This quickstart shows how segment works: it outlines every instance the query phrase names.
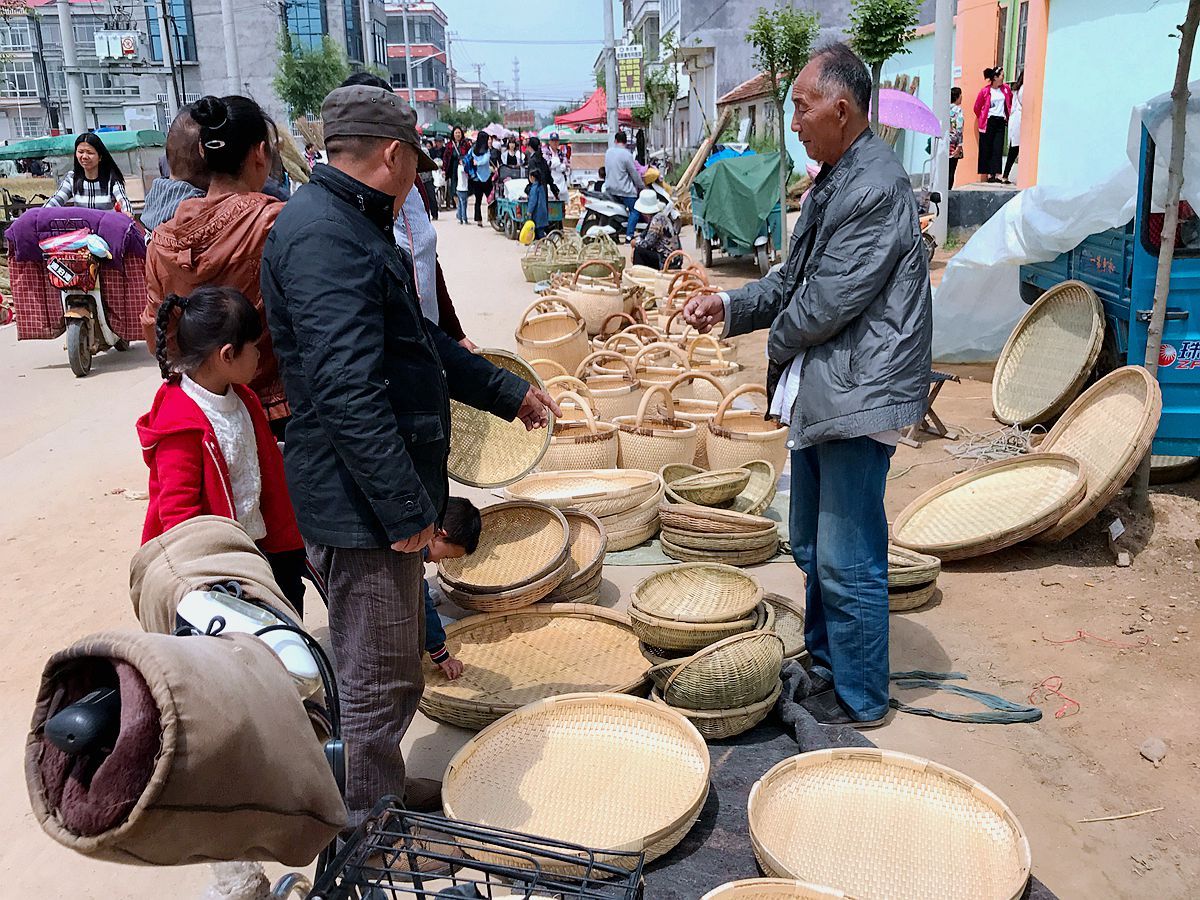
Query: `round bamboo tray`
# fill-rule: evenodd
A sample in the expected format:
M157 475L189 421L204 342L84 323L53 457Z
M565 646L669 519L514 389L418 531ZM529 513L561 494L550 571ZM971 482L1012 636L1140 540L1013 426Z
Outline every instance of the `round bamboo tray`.
M698 550L677 545L665 536L660 536L661 548L664 554L683 563L700 562L713 562L735 567L748 567L771 561L778 553L779 542L777 537L769 543L752 549L732 550Z
M1200 457L1153 455L1151 459L1151 484L1163 484L1176 483L1189 480L1195 476L1200 470Z
M782 691L782 681L777 677L770 693L767 697L755 703L735 708L706 710L699 710L675 707L664 700L656 688L651 693L651 700L661 704L685 716L706 740L720 740L736 736L750 730L764 720L774 707Z
M1021 825L1002 800L974 779L931 761L907 754L871 748L841 748L804 753L778 763L754 785L747 804L751 841L762 871L768 876L794 878L840 890L850 897L885 897L900 900L981 900L1013 900L1022 894L1031 871L1030 847Z
M784 660L797 659L807 655L804 633L805 610L803 604L774 593L766 593L763 599L775 613L773 631L780 637L784 644L783 655Z
M996 461L953 477L916 498L898 515L893 527L895 545L947 559L960 559L991 553L1037 535L1053 525L1082 499L1087 485L1080 465L1075 459L1061 454L1040 452Z
M1066 454L1080 462L1087 482L1086 494L1082 502L1066 511L1060 520L1039 537L1045 541L1058 541L1073 533L1097 515L1116 495L1133 474L1150 448L1161 417L1162 397L1158 382L1141 366L1126 366L1110 373L1095 383L1068 408L1039 446L1039 450Z
M567 575L556 590L556 594L569 592L590 581L594 575L599 575L607 548L608 539L606 530L597 517L589 513L574 509L568 509L563 513L569 527L568 556L566 563Z
M632 509L660 491L662 483L657 473L627 469L606 469L535 473L509 486L505 491L510 498L533 500L561 509L574 507L598 516L614 515Z
M683 503L664 503L660 510L660 518L665 526L678 531L687 531L697 534L759 534L777 525L774 521L763 516L746 514L730 510L720 510ZM664 486L664 498L668 497L667 490Z
M452 399L450 445L447 469L449 477L462 484L487 488L504 486L520 479L536 467L549 446L554 419L550 412L547 428L528 431L520 420L508 421ZM506 350L488 350L476 351L494 365L511 372L537 388L543 387L543 381L526 361Z
M465 591L458 589L439 578L438 582L444 594L458 606L477 612L485 613L513 611L533 604L549 596L564 581L566 570L565 560L560 566L541 578L526 585L507 590L495 592L479 592Z
M697 425L674 417L674 407L671 393L662 385L652 383L646 391L635 416L618 416L613 420L618 429L619 467L656 471L669 463L692 462L696 453ZM649 411L653 400L665 403L665 412L661 415L650 416Z
M778 545L778 530L773 526L756 533L710 534L676 530L672 528L663 528L663 535L675 545L684 549L700 551L707 550L715 550L727 552L735 552L761 550L768 546Z
M430 718L476 731L525 704L559 694L585 691L636 692L644 685L645 662L627 617L611 610L574 603L552 603L510 612L471 616L447 626L447 648L464 663L464 673L451 682L425 657L425 689L419 707Z
M461 591L476 593L494 593L519 588L538 580L563 566L568 554L569 527L563 512L546 505L527 501L507 501L490 506L481 510L482 528L476 552L456 559L446 559L438 563L438 574L445 583Z
M598 422L586 398L573 391L562 391L557 399L565 414L568 408L563 404L570 403L580 414L582 419L569 419L559 418L554 424L549 445L538 466L541 471L560 471L616 468L618 458L617 427L610 423Z
M772 464L776 472L782 472L788 456L787 441L788 428L767 419L757 410L731 411L731 406L736 399L747 394L767 394L763 385L746 384L728 393L719 406L717 412L708 427L707 448L709 463L714 468L728 468L739 467L753 460L764 459Z
M889 589L926 585L936 580L941 570L941 562L938 558L889 544L888 549L888 581Z
M1098 358L1104 335L1104 314L1099 299L1090 287L1079 281L1066 281L1049 290L1027 310L1009 337L999 357L992 383L993 410L997 419L1006 424L1028 425L1047 421L1065 409L1082 387Z
M756 579L730 567L698 563L671 567L654 573L641 581L632 591L631 604L642 613L683 623L708 623L733 621L751 614L762 600L763 592Z
M790 879L758 878L729 882L718 887L704 895L700 900L829 900L829 898L846 898L845 894L840 891L825 888Z
M719 507L731 502L746 488L752 475L748 469L736 468L732 469L711 471L678 478L672 482L672 488L675 493L688 501L699 505Z
M589 604L597 602L603 581L603 574L602 567L595 570L587 579L575 582L569 587L561 587L545 598L550 603L572 603Z
M681 622L650 616L641 612L635 607L631 607L628 612L632 628L644 644L668 651L680 651L695 652L721 639L761 627L758 611L744 618L731 622L698 624ZM679 656L677 652L669 652L667 657L659 662Z
M937 582L933 581L923 585L894 589L889 589L888 595L889 601L889 612L901 612L913 610L923 606L931 600L937 589Z
M515 333L515 338L519 353L526 359L545 359L557 363L569 372L573 372L590 350L582 317L567 300L557 298L553 300L539 299L524 311Z
M721 640L690 656L652 667L647 674L667 703L678 708L702 710L739 708L764 700L778 682L783 659L784 641L772 631L751 631Z
M603 850L644 851L647 862L658 858L676 846L693 826L708 795L710 758L701 734L683 716L659 703L623 695L590 693L562 695L530 704L491 724L462 747L449 764L442 788L445 817L524 833L552 835L559 840ZM617 862L601 853L597 861ZM550 872L557 866L543 860Z

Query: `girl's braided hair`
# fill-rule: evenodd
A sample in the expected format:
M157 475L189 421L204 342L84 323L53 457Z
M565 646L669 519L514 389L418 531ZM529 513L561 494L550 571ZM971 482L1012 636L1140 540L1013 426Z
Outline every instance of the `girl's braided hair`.
M240 352L246 344L257 340L264 330L258 312L242 293L231 287L204 286L185 296L169 293L157 312L155 323L156 357L164 379L181 374L188 374L197 370L213 352L228 344ZM168 333L174 315L175 321L174 334Z

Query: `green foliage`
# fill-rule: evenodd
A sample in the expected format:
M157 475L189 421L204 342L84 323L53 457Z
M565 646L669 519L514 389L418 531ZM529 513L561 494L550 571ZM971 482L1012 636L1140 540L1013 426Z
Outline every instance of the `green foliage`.
M819 18L818 14L784 8L760 8L745 38L754 48L754 61L759 71L767 75L773 86L772 95L778 107L782 105L794 81L809 59L813 43L819 31Z
M852 0L850 18L851 43L853 48L869 67L878 67L894 56L911 52L905 46L914 36L914 30L918 24L921 0Z
M452 127L461 127L464 131L479 130L494 122L502 121L502 115L496 111L480 110L472 106L456 109L447 104L443 104L438 110L438 119L448 124Z
M293 46L290 33L285 30L280 39L280 54L273 86L278 96L291 110L293 117L317 116L328 93L340 85L350 73L350 67L343 53L328 36L324 37L321 48L311 50Z
M551 122L555 116L564 115L573 111L577 108L579 104L566 104L555 107L550 114Z
M602 65L595 73L594 79L596 88L605 88L606 72L606 65Z

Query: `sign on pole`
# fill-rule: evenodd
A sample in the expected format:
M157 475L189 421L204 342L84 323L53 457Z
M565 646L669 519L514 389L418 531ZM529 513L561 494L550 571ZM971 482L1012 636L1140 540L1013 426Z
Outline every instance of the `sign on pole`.
M643 64L643 46L639 45L616 46L617 86L617 102L619 107L635 107L644 106L646 101L644 89Z

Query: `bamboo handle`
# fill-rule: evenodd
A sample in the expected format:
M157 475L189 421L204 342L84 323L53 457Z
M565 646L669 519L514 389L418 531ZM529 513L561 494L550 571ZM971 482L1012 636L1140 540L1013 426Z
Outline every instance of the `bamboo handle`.
M576 371L576 377L584 381L588 372L588 365L598 359L617 359L625 366L630 378L633 379L634 375L632 368L628 359L618 352L611 350L600 350L592 353L585 357L580 363Z
M562 385L566 385L568 391L573 391L587 398L591 398L591 391L584 381L577 377L567 374L552 377L545 382L545 388L553 396L555 396L553 388Z
M633 361L633 367L635 376L644 356L651 351L660 352L664 352L674 357L681 367L687 369L687 362L681 350L674 345L664 342L656 342L645 346L635 357Z
M687 264L682 268L686 269L695 267L696 263L693 257L685 251L678 249L670 253L666 258L661 269L661 273L666 273L672 260L679 255L687 261Z
M711 345L716 352L717 359L720 363L724 363L723 353L720 345L718 341L710 335L700 335L691 341L688 352L687 361L689 368L693 367L693 363L696 347L702 344Z
M651 398L661 394L665 397L665 406L668 414L663 417L669 421L674 421L675 415L675 409L674 398L664 385L655 384L648 388L639 405L637 416L635 422L638 427L643 427Z
M719 396L723 399L726 395L726 391L714 377L703 371L691 369L677 377L668 385L668 390L673 394L676 387L698 379L704 380L711 384L717 391Z
M588 402L580 395L573 391L565 391L559 395L558 400L560 407L567 401L573 402L580 410L590 433L594 434L597 432L595 416ZM559 422L563 421L560 417Z
M575 271L572 285L577 287L578 283L578 279L583 270L588 267L594 265L599 265L608 268L611 273L614 280L619 288L620 282L620 275L612 264L605 260L597 258L592 258L581 263Z
M618 332L607 333L607 327L609 323L615 319L620 320L628 320L630 326L634 326L638 324L632 316L623 312L620 312L609 315L603 322L598 337L604 340Z
M737 397L751 393L760 394L767 398L769 404L770 398L764 385L751 383L742 385L727 394L718 406L713 423L719 427L722 423L725 414Z

